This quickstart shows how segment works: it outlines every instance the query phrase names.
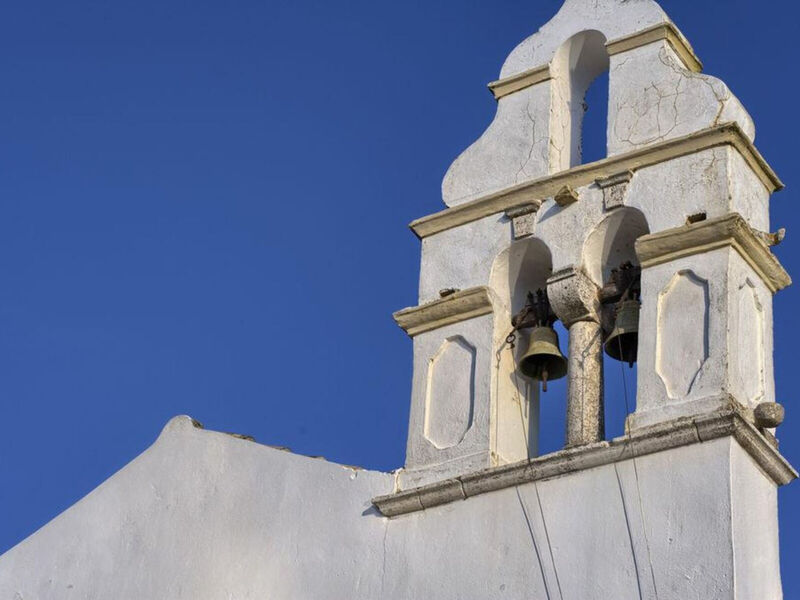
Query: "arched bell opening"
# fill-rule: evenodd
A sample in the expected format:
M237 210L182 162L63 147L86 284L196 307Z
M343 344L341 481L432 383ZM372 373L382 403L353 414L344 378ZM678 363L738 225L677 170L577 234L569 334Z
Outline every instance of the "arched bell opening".
M523 314L532 294L535 298L540 290L546 295L547 282L552 274L552 260L550 250L544 242L535 238L527 238L513 243L496 258L492 271L491 285L502 307L496 314L496 361L495 406L498 424L493 429L496 451L501 458L522 451L526 457L535 457L546 451L560 449L564 441L556 446L544 433L548 431L564 431L564 400L566 396L566 379L554 379L548 382L548 392L543 403L539 380L525 375L518 367L532 343L532 328L515 329L512 323L513 316ZM566 350L566 338L563 328L556 323L555 330L559 335L561 352ZM521 439L525 445L520 449L518 445Z
M610 439L624 434L625 419L636 409L638 329L638 320L641 302L648 299L641 299L640 266L635 250L635 243L637 239L650 233L646 218L638 209L623 207L614 210L601 222L587 238L583 248L584 266L587 274L600 289L602 326L603 332L603 369L606 436Z
M563 43L557 51L551 64L552 80L552 108L551 113L552 159L553 171L558 171L603 158L607 155L608 91L608 74L610 61L606 46L606 37L600 31L588 30L576 34Z

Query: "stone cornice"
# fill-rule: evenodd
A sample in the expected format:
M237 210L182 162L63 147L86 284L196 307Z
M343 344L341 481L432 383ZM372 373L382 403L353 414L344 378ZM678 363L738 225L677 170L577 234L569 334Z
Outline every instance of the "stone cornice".
M748 422L736 408L732 408L692 418L683 418L649 427L609 442L602 442L565 450L530 460L493 468L413 489L374 498L373 503L384 516L393 517L472 497L481 494L536 481L540 481L680 447L692 445L730 436L750 455L765 475L778 485L786 485L799 475L777 450L775 441L770 434L761 432Z
M549 65L546 65L530 69L509 77L494 81L489 83L488 87L496 100L515 92L551 79L551 74Z
M636 252L642 267L646 268L683 257L710 251L719 248L729 246L733 247L761 278L770 290L774 293L789 286L791 279L767 245L738 213L731 213L722 217L710 219L641 237L636 242Z
M414 221L409 226L420 239L471 222L526 204L540 205L545 199L555 196L563 187L569 186L574 189L594 183L598 179L602 179L627 171L633 171L718 146L731 145L738 151L770 193L783 188L783 184L736 122L716 126L681 137L653 144L646 147L610 157L496 191Z
M694 72L701 72L703 66L701 61L696 55L688 41L672 23L662 23L634 34L610 41L606 45L609 55L613 55L628 51L661 40L666 40L674 50L688 69Z
M657 41L666 40L674 50L688 69L694 72L702 72L702 63L683 34L671 23L662 23L636 33L610 41L606 45L609 55L619 54ZM532 68L524 71L489 83L488 87L496 100L518 91L548 80L552 78L550 64Z
M488 314L493 310L489 288L482 286L456 292L444 298L419 306L407 308L396 312L393 316L398 325L406 331L409 336L413 337L419 334L451 324Z

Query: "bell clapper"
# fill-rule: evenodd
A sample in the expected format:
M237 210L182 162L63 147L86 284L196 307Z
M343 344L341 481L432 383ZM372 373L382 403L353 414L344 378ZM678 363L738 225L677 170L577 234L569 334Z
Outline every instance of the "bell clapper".
M547 385L548 373L546 369L544 369L542 373L542 391L546 393L547 391Z

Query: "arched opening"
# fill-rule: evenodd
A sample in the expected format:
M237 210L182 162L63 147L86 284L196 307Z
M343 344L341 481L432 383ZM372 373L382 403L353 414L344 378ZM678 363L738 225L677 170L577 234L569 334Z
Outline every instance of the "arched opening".
M649 227L643 214L635 208L624 207L612 211L594 230L587 238L583 250L584 268L591 279L608 294L613 290L613 270L622 268L628 264L638 268L639 264L635 251L635 241L640 237L649 233ZM637 379L637 363L631 367L626 363L614 359L604 352L604 390L606 435L609 439L623 435L626 417L635 410ZM619 298L612 295L605 295L602 312L604 335L607 339L614 329ZM649 301L643 297L642 302Z
M584 113L581 131L581 163L588 163L603 159L607 156L608 101L609 97L609 71L605 70L591 83L585 95L584 104Z
M605 157L606 149L608 106L608 82L609 56L605 46L606 40L602 33L590 30L578 33L562 44L556 53L552 64L553 86L551 136L553 154L551 154L552 171L562 170Z
M565 422L564 401L566 397L566 378L548 383L547 398L561 401L546 402L541 411L539 384L522 376L517 370L518 361L528 347L529 331L517 331L513 349L505 341L511 330L511 318L525 306L528 293L546 289L547 281L552 274L552 256L545 243L534 237L515 242L498 256L492 269L491 286L505 309L498 314L495 339L496 345L495 417L497 424L493 429L495 451L504 463L526 457L536 457L542 453L562 449L563 437L551 440L549 432L556 431L563 434ZM566 335L556 322L556 329L560 336L562 353L566 350Z

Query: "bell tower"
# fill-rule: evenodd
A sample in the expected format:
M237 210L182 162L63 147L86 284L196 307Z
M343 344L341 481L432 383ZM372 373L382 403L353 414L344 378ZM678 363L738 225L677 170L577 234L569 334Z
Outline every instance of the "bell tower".
M621 464L632 465L642 514L659 514L641 528L664 549L683 547L681 560L715 562L719 557L697 559L688 533L671 530L675 523L691 528L701 514L725 523L700 530L726 546L731 562L707 568L730 580L720 595L666 594L657 597L779 598L776 489L797 476L777 450L775 434L784 410L776 401L772 357L772 296L792 282L770 249L783 237L770 231L769 200L784 185L754 145L755 129L750 115L724 83L706 73L687 40L653 0L567 0L554 18L512 51L490 89L497 103L497 115L484 134L458 157L446 173L441 191L446 208L410 224L422 244L419 305L396 312L395 319L413 340L414 368L406 464L397 477L398 494L375 501L386 514L402 514L527 481L542 481L581 469L613 464L622 491ZM638 366L637 385L622 439L605 439L603 355ZM588 164L581 159L584 97L594 78L609 73L606 158ZM566 397L547 399L561 404L566 415L564 451L538 456L538 403L543 384L563 376L567 379ZM636 462L645 454L663 461L649 471L655 487L643 494ZM739 518L744 510L756 510L763 521L758 527ZM734 590L758 590L756 595L736 595ZM552 326L563 325L561 340Z

